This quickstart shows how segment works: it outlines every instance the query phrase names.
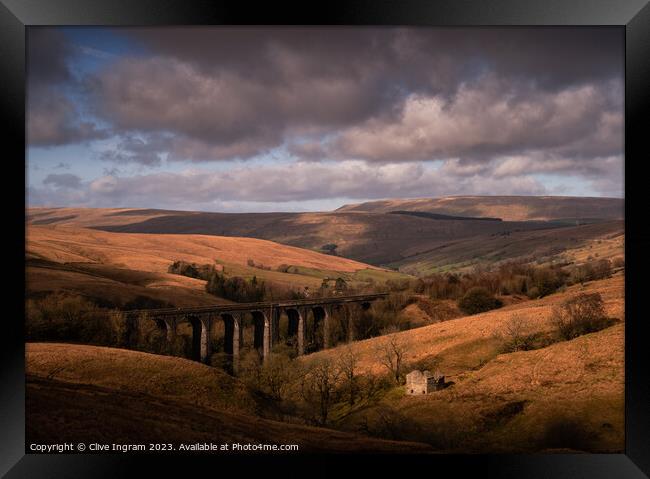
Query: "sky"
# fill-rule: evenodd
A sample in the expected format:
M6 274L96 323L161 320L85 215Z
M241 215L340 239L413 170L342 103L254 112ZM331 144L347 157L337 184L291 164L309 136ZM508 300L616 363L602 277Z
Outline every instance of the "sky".
M436 197L454 195L542 195L623 197L623 30L616 27L549 28L175 27L128 28L102 27L28 27L26 194L28 206L122 207L235 212L295 211L326 211L346 204L388 198Z

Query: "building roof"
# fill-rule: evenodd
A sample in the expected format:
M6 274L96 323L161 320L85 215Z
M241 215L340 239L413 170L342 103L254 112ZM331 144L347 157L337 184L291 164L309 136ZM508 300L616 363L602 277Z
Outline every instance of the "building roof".
M425 378L433 378L437 379L443 376L438 372L432 373L428 370L421 371L419 370L414 370L412 371L405 376L408 378L414 379Z

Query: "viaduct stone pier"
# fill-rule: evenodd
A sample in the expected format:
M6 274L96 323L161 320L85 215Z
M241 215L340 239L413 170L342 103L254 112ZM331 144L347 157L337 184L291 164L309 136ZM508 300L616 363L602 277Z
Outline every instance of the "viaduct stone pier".
M354 322L361 312L369 308L372 302L385 298L387 293L363 295L337 296L321 298L252 303L242 303L189 308L173 308L133 310L123 312L128 317L154 321L160 329L166 331L167 340L173 341L179 324L186 322L191 326L193 360L208 362L211 354L213 328L219 321L223 321L225 333L224 342L224 352L231 357L233 372L238 371L240 351L243 345L244 316L249 314L252 319L253 333L252 346L258 350L264 360L268 359L272 346L280 342L280 319L285 314L287 321L286 337L294 340L299 355L306 354L307 318L310 311L313 318L312 326L313 330L322 327L322 335L321 348L329 348L331 319L333 312L341 310L347 323L348 340L354 340Z

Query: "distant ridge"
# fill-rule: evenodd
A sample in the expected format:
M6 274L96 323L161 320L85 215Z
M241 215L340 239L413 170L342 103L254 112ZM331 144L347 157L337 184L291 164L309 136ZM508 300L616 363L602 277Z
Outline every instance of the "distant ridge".
M500 218L486 217L477 217L455 216L437 213L428 212L420 211L413 211L397 210L388 212L388 214L397 214L408 215L418 217L434 219L439 220L461 220L484 221L495 221L500 222L503 220Z
M407 199L388 199L341 206L336 212L388 213L394 211L414 211L464 217L497 217L505 221L549 221L560 220L564 221L597 220L603 221L624 219L624 198L549 196L449 196L447 197Z
M552 197L501 196L489 197L458 197L411 199L392 199L348 205L331 212L222 213L173 211L149 209L30 208L27 212L27 224L39 226L88 228L115 233L198 235L257 238L320 252L323 245L337 244L337 255L377 266L393 264L462 239L478 238L473 247L483 246L485 238L494 238L513 233L608 223L616 231L622 228L624 217L624 201L618 198ZM406 214L387 214L396 211L410 213ZM568 233L555 231L563 237Z

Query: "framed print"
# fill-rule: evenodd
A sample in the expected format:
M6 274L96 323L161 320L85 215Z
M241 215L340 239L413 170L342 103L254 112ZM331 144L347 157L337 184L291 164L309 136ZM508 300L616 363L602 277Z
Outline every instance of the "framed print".
M415 472L446 469L464 474L489 472L497 477L648 477L648 390L643 320L647 251L642 164L649 151L642 120L646 116L650 9L644 0L559 2L525 5L521 2L329 2L315 8L277 9L232 2L3 1L0 10L7 172L7 192L8 257L15 260L6 282L21 292L9 293L3 366L2 471L9 477L114 476L139 467L186 470L187 464L296 467L325 460L334 466L356 460L377 471L389 465Z

